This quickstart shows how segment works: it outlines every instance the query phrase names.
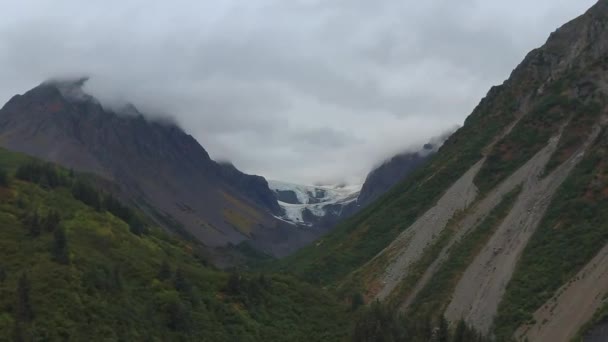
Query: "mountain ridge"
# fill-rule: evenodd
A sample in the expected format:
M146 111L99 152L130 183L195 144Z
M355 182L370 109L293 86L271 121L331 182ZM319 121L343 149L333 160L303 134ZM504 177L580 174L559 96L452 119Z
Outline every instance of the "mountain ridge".
M606 208L606 133L608 118L608 2L600 1L588 11L551 34L544 46L530 52L502 85L491 88L460 129L451 136L428 163L360 213L340 225L332 232L283 261L279 266L321 285L333 288L345 297L361 295L369 301L380 299L390 306L397 307L412 321L430 320L437 327L445 319L452 325L461 320L486 336L504 340L518 339L567 340L584 333L584 326L593 322L594 312L607 312L600 299L608 293L608 285L603 279L590 290L583 274L606 271L604 266L589 264L608 243L608 235L601 219ZM557 305L555 313L541 309L553 307Z
M83 78L75 81L46 82L22 95L14 96L0 111L0 144L5 147L32 155L82 171L91 172L118 182L124 191L137 203L151 205L184 226L188 232L211 247L250 240L261 249L282 255L301 245L307 238L297 231L286 229L283 222L274 218L281 210L263 177L246 175L230 165L216 163L196 140L172 123L147 119L133 105L129 106L131 112L123 115L103 108L99 102L82 91Z

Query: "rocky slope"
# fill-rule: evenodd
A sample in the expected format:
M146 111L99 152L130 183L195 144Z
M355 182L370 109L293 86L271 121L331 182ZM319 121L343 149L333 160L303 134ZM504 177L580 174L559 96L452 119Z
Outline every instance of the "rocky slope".
M278 255L284 254L298 247L308 239L301 232L289 228L287 224L274 218L282 212L264 177L246 175L231 165L216 163L196 140L172 123L146 119L133 105L120 110L109 110L101 106L94 98L83 92L82 86L86 79L46 82L22 95L14 96L0 111L0 145L9 149L22 152L78 170L95 173L118 183L124 194L166 226L180 227L210 247L249 241L255 246Z
M552 33L544 46L531 52L502 85L491 89L458 131L452 135L429 162L360 213L337 227L333 232L284 261L283 267L320 284L333 287L347 297L359 293L368 300L379 299L403 311L410 320L440 325L443 316L454 326L461 320L482 334L500 340L566 341L577 336L591 336L596 339L608 314L608 308L602 300L608 295L608 281L601 266L608 240L608 230L605 223L608 207L608 1L599 1L589 11Z

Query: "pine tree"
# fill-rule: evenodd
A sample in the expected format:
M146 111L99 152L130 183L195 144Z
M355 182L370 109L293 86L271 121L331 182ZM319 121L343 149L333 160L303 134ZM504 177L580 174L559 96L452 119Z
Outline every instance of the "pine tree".
M455 331L453 341L456 342L466 342L465 337L466 332L467 328L465 322L461 319L458 323Z
M0 284L4 282L6 279L7 273L5 269L1 264L0 267Z
M8 177L7 173L4 169L0 169L0 186L1 186L5 187L9 185Z
M189 295L191 291L192 287L192 286L181 270L181 268L177 268L176 272L175 273L175 277L174 286L176 290L184 294Z
M61 218L58 212L54 210L50 210L47 215L44 221L44 226L45 230L49 232L54 232L56 228L57 229L59 224L61 220Z
M35 212L27 216L24 222L28 230L29 235L33 237L36 237L40 235L41 231L41 221L39 216L37 212Z
M12 334L13 336L13 341L16 342L24 342L25 340L22 327L20 322L15 320Z
M448 342L449 340L449 333L447 320L442 315L439 321L438 334L438 341L441 342Z
M353 294L351 298L351 311L355 311L359 308L365 304L364 298L362 294L358 292L357 292Z
M267 278L265 274L261 273L259 276L258 281L262 287L266 289L269 288L271 283L270 282Z
M96 189L82 181L78 181L73 184L72 189L72 193L73 197L98 211L102 210L101 209L101 201L98 193Z
M52 250L53 258L55 261L61 264L69 264L70 261L69 258L68 241L64 230L60 228L55 230Z
M171 278L172 274L171 267L167 261L166 260L161 264L157 278L160 280L166 280Z
M118 291L122 290L123 286L123 280L122 275L120 270L120 266L116 265L115 265L112 270L112 288Z
M182 302L177 299L170 302L166 307L167 321L167 325L171 330L176 331L187 331L190 326L190 311Z
M134 235L140 236L145 233L145 226L143 222L137 217L136 216L132 216L129 220L128 222L131 233L136 234Z
M231 273L226 286L226 292L231 295L236 295L240 294L241 290L241 277L238 273L234 272L232 273Z
M30 284L27 275L23 273L18 282L17 289L17 296L16 315L17 319L21 322L30 322L33 318L33 311L31 307L30 298Z

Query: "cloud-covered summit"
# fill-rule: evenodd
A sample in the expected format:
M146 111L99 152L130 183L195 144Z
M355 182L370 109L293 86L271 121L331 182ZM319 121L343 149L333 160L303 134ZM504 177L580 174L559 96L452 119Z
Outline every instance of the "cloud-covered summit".
M154 2L139 0L116 1L30 0L4 4L0 19L0 101L5 102L16 93L21 93L48 78L82 74L91 76L84 89L106 103L133 102L142 112L171 113L183 128L198 139L214 158L233 161L240 169L272 178L300 182L359 181L372 165L412 145L417 145L463 121L490 86L501 82L529 50L541 44L556 27L592 6L593 0L485 1L417 1L313 0L191 1Z

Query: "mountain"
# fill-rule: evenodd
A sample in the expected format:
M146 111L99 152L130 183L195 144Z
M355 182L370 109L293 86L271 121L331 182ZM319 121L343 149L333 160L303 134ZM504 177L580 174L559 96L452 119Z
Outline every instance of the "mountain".
M420 147L418 151L401 153L385 161L370 172L367 176L362 186L341 184L332 186L324 186L302 185L277 181L269 181L269 186L273 190L278 201L284 212L282 218L291 223L302 226L314 228L318 234L330 230L339 222L348 218L364 208L389 190L393 186L406 178L409 174L422 165L434 154L450 134L445 134Z
M263 177L244 174L229 164L220 164L214 161L197 141L173 123L145 118L132 104L115 111L105 108L94 98L83 91L82 87L87 79L46 82L23 94L13 97L0 111L0 145L14 151L18 151L80 171L95 173L120 185L121 193L155 218L161 224L182 230L211 247L217 247L248 242L257 248L276 255L284 255L307 241L306 233L292 229L284 222L275 218L283 212Z
M400 153L385 161L380 165L372 170L367 176L359 194L357 201L357 207L363 208L370 204L387 192L394 186L405 179L408 175L428 161L430 157L436 153L439 148L445 141L449 137L451 133L447 133L433 139L429 142L425 144L417 151Z
M453 327L468 326L495 340L563 341L590 336L596 340L606 340L605 323L608 318L608 307L603 300L608 294L608 226L608 1L601 0L584 14L553 32L543 46L530 52L502 85L491 88L460 129L455 132L429 161L362 211L339 225L329 234L280 262L278 267L336 291L345 298L364 298L368 303L377 299L402 313L408 321L440 331ZM385 311L375 308L376 316L382 316Z
M388 160L370 172L366 178L357 202L364 206L374 201L396 184L412 171L424 163L433 150L433 146L426 144L420 153L405 153L397 155Z
M351 314L346 306L328 292L284 275L270 274L227 273L210 266L195 244L165 232L146 219L146 215L112 198L109 193L97 191L85 176L0 148L0 294L0 341L301 341L344 340L349 335ZM134 221L139 221L139 229L134 230Z

